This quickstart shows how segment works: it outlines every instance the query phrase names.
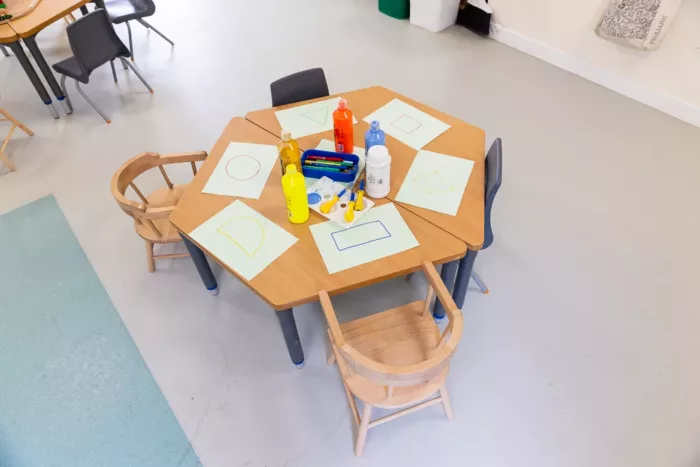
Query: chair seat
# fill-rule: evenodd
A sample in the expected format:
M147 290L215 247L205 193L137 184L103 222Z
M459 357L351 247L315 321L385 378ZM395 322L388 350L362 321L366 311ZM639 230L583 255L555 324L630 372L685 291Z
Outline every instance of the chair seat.
M144 18L152 15L155 13L155 9L147 2L143 0L105 0L105 7L111 22L117 24L136 19Z
M157 236L148 223L144 222L140 224L135 222L136 233L144 239L156 243L175 243L183 241L178 232L170 222L168 218L160 218L152 221L161 234L160 238ZM165 187L159 189L146 197L149 208L166 207L175 206L182 196L187 185L174 185L172 189Z
M435 349L440 338L440 331L434 321L431 313L423 315L424 300L402 306L340 325L343 336L348 344L370 359L387 365L404 366L420 363L428 359L430 350ZM391 398L387 399L386 387L370 380L355 372L340 355L336 347L336 359L343 378L351 393L366 403L383 408L398 408L421 401L438 391L445 380L450 368L446 365L442 371L425 383L413 386L395 387Z
M87 84L89 80L89 74L84 72L80 67L79 63L75 57L71 57L58 62L53 65L53 69L60 74L65 75L81 82Z

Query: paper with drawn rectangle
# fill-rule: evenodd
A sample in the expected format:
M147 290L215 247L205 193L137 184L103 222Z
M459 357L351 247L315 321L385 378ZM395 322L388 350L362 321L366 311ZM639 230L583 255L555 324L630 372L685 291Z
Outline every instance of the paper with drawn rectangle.
M471 160L459 158L429 151L421 150L417 154L411 166L395 199L396 202L404 203L455 216L457 213L474 164Z
M326 131L333 130L333 112L337 109L339 100L342 98L338 97L310 104L298 106L283 110L276 111L275 114L282 129L291 132L293 138L299 138ZM353 117L353 123L357 123L357 120ZM348 103L350 109L353 103Z
M367 124L374 120L379 121L382 129L388 134L414 149L418 150L448 130L451 126L433 117L398 99L395 99L363 119Z
M347 229L340 228L333 222L327 222L310 226L312 234L329 273L331 274L386 257L416 247L420 245L394 204L386 204L374 208L363 217L361 222Z
M277 148L272 145L266 145L236 142L230 142L226 150L203 189L203 193L258 199L278 158Z
M218 259L248 281L252 279L280 256L298 240L298 239L238 199L202 224L191 233L190 237Z

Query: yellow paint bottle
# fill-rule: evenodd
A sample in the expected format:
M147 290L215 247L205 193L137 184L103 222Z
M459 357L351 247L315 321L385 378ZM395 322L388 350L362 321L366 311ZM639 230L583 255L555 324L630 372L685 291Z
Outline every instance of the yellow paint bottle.
M285 174L282 178L282 184L287 204L288 215L289 221L296 224L300 224L306 222L310 216L304 176L299 172L294 164L290 164L286 166Z

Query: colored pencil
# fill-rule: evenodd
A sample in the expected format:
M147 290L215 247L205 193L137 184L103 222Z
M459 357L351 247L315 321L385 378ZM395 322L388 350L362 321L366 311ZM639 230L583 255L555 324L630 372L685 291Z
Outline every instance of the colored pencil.
M304 165L324 166L342 168L351 168L354 166L352 165L348 165L331 162L313 161L308 160L304 161Z
M308 159L315 160L319 160L333 162L348 163L352 164L352 162L338 157L331 157L319 156L311 155L306 158Z

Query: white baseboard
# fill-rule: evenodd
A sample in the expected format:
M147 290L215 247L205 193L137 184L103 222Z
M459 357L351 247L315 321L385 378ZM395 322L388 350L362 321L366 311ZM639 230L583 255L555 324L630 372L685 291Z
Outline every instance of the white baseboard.
M491 37L497 41L582 77L686 122L700 128L700 108L674 97L643 87L631 80L541 43L512 30L505 28L498 24L492 24Z

